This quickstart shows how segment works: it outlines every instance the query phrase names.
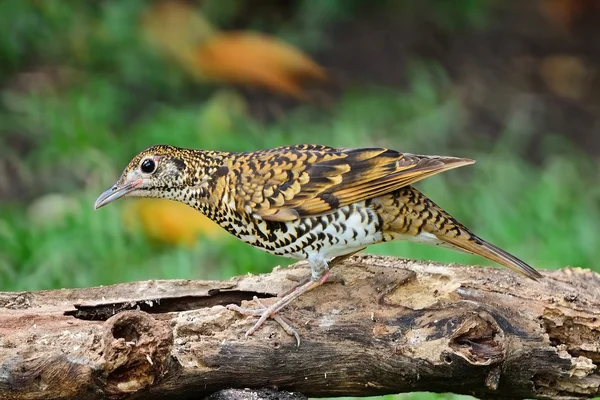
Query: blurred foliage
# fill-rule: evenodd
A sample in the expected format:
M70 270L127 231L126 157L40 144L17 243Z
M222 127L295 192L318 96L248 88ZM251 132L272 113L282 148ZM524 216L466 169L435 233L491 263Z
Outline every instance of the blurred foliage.
M234 83L249 82L228 77L217 82L199 82L180 61L168 57L156 45L156 40L179 42L187 52L190 32L176 31L190 26L198 42L239 29L266 32L259 51L245 46L250 64L252 54L294 54L298 63L315 72L321 68L303 53L327 48L331 24L360 18L373 3L367 0L289 1L286 7L273 5L278 1L205 0L184 3L198 12L190 24L175 22L176 29L160 34L164 20L152 29L155 46L148 45L148 27L143 21L158 3L143 0L83 2L33 0L3 0L0 4L0 290L28 290L97 285L136 280L169 278L218 279L248 272L261 273L291 262L253 249L228 235L220 234L201 216L171 203L123 201L97 211L91 210L95 197L113 183L132 156L152 144L167 143L178 146L243 151L293 143L313 142L339 146L388 146L405 152L455 155L478 159L477 164L423 181L417 187L482 236L542 269L571 265L594 268L600 249L596 242L600 216L600 188L597 184L598 164L559 136L548 134L537 145L551 155L538 165L528 162L525 144L532 123L518 106L510 115L504 135L497 141L473 140L473 132L463 132L468 111L447 72L439 64L414 56L403 67L406 83L402 89L350 84L330 106L297 102L272 123L255 118L250 98ZM489 1L459 0L451 3L441 0L427 2L433 23L452 33L467 27L485 29L489 20ZM367 252L446 262L486 263L478 257L423 245L399 242L370 247ZM378 1L380 12L418 13L422 8L416 1ZM417 393L410 398L438 398L443 396ZM291 95L306 89L299 84ZM265 85L278 91L283 86Z

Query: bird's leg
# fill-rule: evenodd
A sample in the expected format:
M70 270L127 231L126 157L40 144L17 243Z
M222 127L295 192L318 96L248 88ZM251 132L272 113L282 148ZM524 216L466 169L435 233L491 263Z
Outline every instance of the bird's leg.
M235 304L228 305L227 309L236 311L245 315L256 316L260 316L260 317L253 327L248 330L245 335L247 336L251 335L263 325L268 318L272 318L276 320L288 334L290 334L296 337L298 345L299 347L299 337L296 331L285 321L282 322L277 320L279 317L277 313L303 294L321 285L329 278L330 272L328 271L319 278L315 280L312 279L300 286L297 286L292 292L281 298L269 307L263 307L256 309L243 308Z
M278 294L277 297L284 297L288 294L292 292L298 287L303 285L310 281L312 278L311 276L301 279L295 276L289 275L285 278L292 280L296 280L298 283L290 288L283 291ZM359 252L366 248L363 248L345 255L339 256L332 259L329 263L329 269L335 266L348 259ZM327 283L343 283L343 279L334 277L330 277L327 281Z
M304 278L300 278L295 276L289 276L285 277L288 279L297 281L297 283L291 287L278 293L277 296L278 298L282 298L291 293L297 288L306 284L312 280L312 276L308 276ZM343 280L334 276L329 276L328 280L322 283L343 283Z
M295 336L299 346L299 337L296 331L284 320L276 314L285 307L305 293L312 290L326 282L330 275L330 268L323 257L318 255L314 257L309 257L309 262L312 272L310 279L295 286L291 290L270 306L266 307L259 301L255 300L261 307L257 309L253 309L243 308L235 304L228 305L227 309L239 312L244 315L255 316L260 316L259 320L255 324L255 325L246 332L246 336L252 335L257 329L261 327L268 318L272 318L276 320L287 333ZM330 264L332 266L337 265L357 252L354 252L347 255L341 256L334 258Z

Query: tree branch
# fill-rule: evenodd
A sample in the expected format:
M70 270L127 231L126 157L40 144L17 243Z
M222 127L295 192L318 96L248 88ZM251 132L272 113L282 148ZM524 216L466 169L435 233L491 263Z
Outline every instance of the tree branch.
M247 340L243 334L256 320L225 309L224 304L245 303L255 295L265 299L294 284L287 274L303 278L310 272L305 262L266 275L237 277L227 281L145 281L102 287L34 292L0 293L0 398L21 399L124 398L128 399L197 398L229 388L275 389L301 393L306 396L361 396L414 391L455 392L490 398L586 398L600 395L600 275L586 270L569 268L547 273L540 283L529 281L504 270L475 267L462 267L371 256L357 256L332 271L346 284L331 283L306 294L281 313L296 326L302 341L300 347L272 320Z

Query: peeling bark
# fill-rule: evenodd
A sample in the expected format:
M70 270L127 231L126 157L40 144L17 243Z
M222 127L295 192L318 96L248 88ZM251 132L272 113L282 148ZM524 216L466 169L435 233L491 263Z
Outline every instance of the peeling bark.
M600 275L587 270L571 268L544 273L545 278L538 284L504 270L475 267L463 267L372 256L357 256L332 271L345 283L331 283L306 294L281 313L296 326L302 341L300 347L272 320L247 340L243 335L255 320L224 309L230 303L247 304L254 294L268 302L278 292L294 284L287 275L303 278L310 273L305 262L261 276L240 276L227 281L147 281L92 288L34 292L0 293L0 399L127 399L196 398L212 395L216 399L254 398L320 396L361 396L414 391L455 392L490 398L587 398L600 395ZM223 390L229 388L253 388L259 391ZM275 392L271 388L295 393Z

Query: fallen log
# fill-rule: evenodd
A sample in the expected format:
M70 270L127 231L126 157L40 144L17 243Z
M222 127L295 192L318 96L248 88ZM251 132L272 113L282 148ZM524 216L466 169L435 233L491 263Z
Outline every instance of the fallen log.
M452 392L484 397L573 399L600 396L600 275L587 270L572 268L544 272L544 279L538 283L522 278L507 270L439 264L374 256L355 256L333 270L333 274L344 282L327 284L301 297L281 313L297 328L301 338L300 346L271 319L249 339L243 334L256 320L228 310L223 306L232 303L247 305L254 295L266 303L279 292L294 284L289 275L302 278L310 273L304 261L287 268L276 268L271 274L238 276L227 281L166 280L134 282L101 287L30 292L0 292L0 399L198 399L228 388L290 391L290 398L337 396L362 396L417 391ZM227 399L227 390L211 398Z

